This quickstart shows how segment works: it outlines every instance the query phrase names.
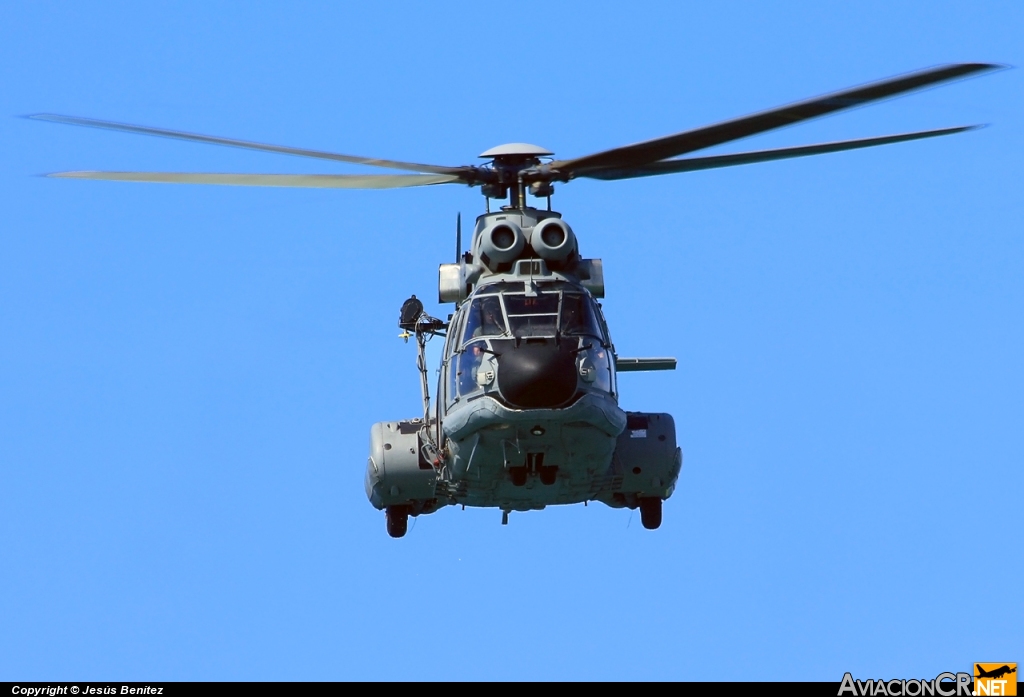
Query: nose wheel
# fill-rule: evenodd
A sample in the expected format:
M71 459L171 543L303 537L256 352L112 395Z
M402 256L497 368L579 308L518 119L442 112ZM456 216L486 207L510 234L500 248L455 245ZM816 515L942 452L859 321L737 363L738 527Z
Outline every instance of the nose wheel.
M509 475L513 485L519 487L526 485L528 473L528 468L524 466L517 467L512 467L508 468Z
M537 473L542 484L549 486L554 484L557 479L558 468L555 466L542 466L537 468Z
M638 502L641 515L641 521L644 528L652 530L660 527L662 520L662 499L657 497L642 497Z
M395 505L386 507L386 526L388 534L394 538L401 538L406 534L408 526L409 506L401 505Z

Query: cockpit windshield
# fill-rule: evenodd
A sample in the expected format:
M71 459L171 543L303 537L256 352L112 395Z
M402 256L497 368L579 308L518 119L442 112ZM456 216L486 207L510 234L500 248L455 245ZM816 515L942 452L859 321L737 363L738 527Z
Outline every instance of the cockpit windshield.
M506 326L499 296L485 296L474 300L467 315L464 338L465 343L477 337L500 336L506 334Z
M527 337L554 336L557 331L558 310L560 301L560 294L556 292L530 296L522 295L505 295L505 302L513 335L517 337Z
M547 290L529 295L522 293L506 293L479 297L473 300L467 315L463 343L469 342L475 338L509 336L522 337L550 337L559 334L569 336L590 335L603 344L603 332L590 297L569 287Z
M603 335L592 304L589 298L579 293L563 293L560 317L560 332L567 335L589 335L603 341Z

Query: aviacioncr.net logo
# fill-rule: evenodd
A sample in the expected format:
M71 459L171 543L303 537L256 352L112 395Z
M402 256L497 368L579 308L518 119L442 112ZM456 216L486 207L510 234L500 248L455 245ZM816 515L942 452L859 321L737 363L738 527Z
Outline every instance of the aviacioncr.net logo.
M1014 697L1017 693L1017 663L974 663L974 676L975 686L973 694L979 697L997 696L1004 697Z
M850 695L854 697L972 697L971 683L972 677L970 673L962 672L957 673L943 672L931 680L917 679L865 680L867 681L855 680L848 671L843 677L838 696Z

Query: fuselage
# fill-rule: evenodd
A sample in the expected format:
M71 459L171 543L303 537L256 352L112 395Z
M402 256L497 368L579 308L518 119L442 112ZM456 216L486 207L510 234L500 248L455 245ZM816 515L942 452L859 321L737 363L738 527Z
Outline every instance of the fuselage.
M471 250L456 263L440 267L439 299L457 305L448 322L437 391L428 417L373 425L365 488L373 506L388 510L389 533L401 537L406 516L432 512L446 505L496 507L505 512L541 509L549 505L599 501L614 507L640 507L647 527L659 526L661 501L671 495L682 463L671 415L624 411L619 407L615 351L598 299L604 295L603 270L600 260L581 258L575 235L558 213L528 208L508 208L478 217ZM425 378L422 332L417 330L422 374ZM430 319L428 329L445 324Z
M441 436L453 479L463 483L460 497L466 505L499 506L507 510L525 510L553 503L574 503L592 499L608 482L609 466L617 438L626 425L626 414L618 407L613 348L600 307L587 289L570 276L551 272L542 262L539 274L504 274L479 284L451 319L438 385L437 410Z

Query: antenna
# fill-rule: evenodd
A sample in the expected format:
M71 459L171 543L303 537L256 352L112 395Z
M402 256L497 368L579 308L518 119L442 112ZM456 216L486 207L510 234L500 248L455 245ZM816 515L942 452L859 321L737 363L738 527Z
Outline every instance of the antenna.
M456 255L455 262L459 263L462 254L461 247L461 211L457 215L456 249Z

